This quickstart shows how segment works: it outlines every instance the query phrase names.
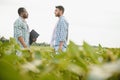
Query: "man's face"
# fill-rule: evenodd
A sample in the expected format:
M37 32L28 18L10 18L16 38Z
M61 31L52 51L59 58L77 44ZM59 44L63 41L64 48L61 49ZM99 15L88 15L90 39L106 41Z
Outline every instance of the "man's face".
M28 13L25 8L23 13L22 14L23 19L24 18L28 18Z
M60 11L57 7L55 10L55 15L56 17L60 17L62 13L62 11Z

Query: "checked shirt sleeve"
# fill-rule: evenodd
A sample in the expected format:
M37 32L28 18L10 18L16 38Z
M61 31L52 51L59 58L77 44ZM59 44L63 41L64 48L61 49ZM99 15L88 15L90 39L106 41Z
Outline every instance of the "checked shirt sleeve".
M22 36L22 27L20 21L16 21L14 25L15 33L14 34L18 37Z
M63 21L65 20L61 20L59 24L58 23L57 33L57 37L59 41L65 41L66 40L67 32L67 26L65 22Z

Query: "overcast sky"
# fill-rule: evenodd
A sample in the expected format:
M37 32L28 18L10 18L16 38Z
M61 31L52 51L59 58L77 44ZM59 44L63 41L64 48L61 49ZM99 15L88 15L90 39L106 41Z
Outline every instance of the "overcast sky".
M17 9L20 7L25 7L29 13L29 17L27 21L31 30L34 29L40 34L40 37L39 37L37 42L45 42L49 43L51 39L52 33L53 30L58 19L54 15L54 10L56 5L63 5L65 8L65 13L64 15L68 21L70 25L69 28L69 39L80 45L82 45L82 42L85 41L92 45L98 45L99 43L104 46L107 47L120 47L120 1L118 0L0 0L0 36L5 36L6 38L13 37L13 25L14 21L18 18Z

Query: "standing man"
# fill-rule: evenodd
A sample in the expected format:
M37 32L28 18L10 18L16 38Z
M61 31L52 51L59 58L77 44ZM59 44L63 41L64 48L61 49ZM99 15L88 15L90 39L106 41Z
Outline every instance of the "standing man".
M28 18L28 13L25 8L22 7L18 9L19 18L15 21L14 26L14 37L21 47L22 48L28 48L29 46L29 37L30 33L29 32L29 28L26 21L24 20Z
M65 19L63 15L64 13L64 7L62 6L56 6L55 12L55 16L59 18L57 25L56 25L54 30L53 35L51 42L51 46L54 47L55 51L58 52L59 50L65 52L67 47L68 33L68 28L69 24L68 23Z

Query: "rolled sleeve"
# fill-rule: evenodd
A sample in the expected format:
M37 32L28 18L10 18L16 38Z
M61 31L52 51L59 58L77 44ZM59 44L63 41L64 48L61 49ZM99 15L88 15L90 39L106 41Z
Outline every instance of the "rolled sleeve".
M16 22L14 26L15 28L15 35L18 37L22 36L22 27L20 23L21 22Z
M20 27L16 28L16 34L18 37L22 36L22 30L20 29L23 29L19 26Z

